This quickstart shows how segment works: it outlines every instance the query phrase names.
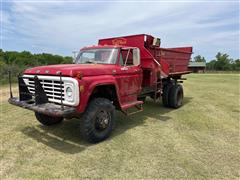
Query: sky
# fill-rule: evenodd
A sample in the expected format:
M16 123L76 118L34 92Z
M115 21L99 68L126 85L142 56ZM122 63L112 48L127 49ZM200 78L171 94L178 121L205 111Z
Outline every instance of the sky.
M215 55L220 52L229 54L231 58L235 59L239 58L239 1L223 1L209 1L203 0L199 1L167 0L158 2L152 1L79 1L63 0L59 1L55 0L46 1L22 0L23 1L0 0L1 4L0 12L1 16L0 20L1 30L1 48L5 51L21 51L25 50L34 53L41 53L43 52L69 56L72 56L72 51L78 50L82 47L97 44L98 39L102 38L138 34L149 34L161 38L161 47L193 46L194 56L201 55L205 57L208 61L214 59Z

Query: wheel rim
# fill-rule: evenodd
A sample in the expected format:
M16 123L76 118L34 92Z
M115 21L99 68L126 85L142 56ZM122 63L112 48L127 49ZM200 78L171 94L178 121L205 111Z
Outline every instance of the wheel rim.
M111 117L110 112L108 112L104 110L100 110L96 115L95 120L95 128L96 130L101 132L102 131L103 131L108 128L111 121Z

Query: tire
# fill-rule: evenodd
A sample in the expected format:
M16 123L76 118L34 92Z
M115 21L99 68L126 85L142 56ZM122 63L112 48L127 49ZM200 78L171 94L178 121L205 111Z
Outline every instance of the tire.
M176 84L175 86L174 84L170 90L169 95L168 99L169 97L169 106L173 108L178 108L182 106L183 98L184 94L183 96L183 89L181 85L180 84Z
M146 96L144 97L140 97L136 99L139 101L143 101L144 104L146 100Z
M162 102L165 107L170 107L169 100L169 94L170 90L173 86L173 84L169 83L168 84L164 86L163 91L162 98Z
M63 121L63 117L54 117L50 116L35 112L35 116L38 121L42 124L47 126L51 126L52 125L57 124Z
M87 141L91 143L96 143L104 140L109 137L115 125L115 108L113 104L112 104L110 100L103 98L94 98L90 103L83 115L80 121L80 128L81 136Z

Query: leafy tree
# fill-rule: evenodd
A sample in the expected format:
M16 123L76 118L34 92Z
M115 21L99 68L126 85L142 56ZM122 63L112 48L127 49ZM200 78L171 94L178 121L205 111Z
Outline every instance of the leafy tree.
M228 54L225 54L218 52L216 56L216 62L215 66L216 70L231 70L231 64L230 66L231 59L230 59Z
M62 62L62 64L69 64L73 63L73 58L72 57L66 56Z
M0 49L0 63L4 63L4 51L3 53L2 49Z
M27 51L18 52L14 51L6 51L4 52L1 48L0 51L0 82L2 83L7 82L8 72L8 70L11 70L12 74L13 77L17 77L17 75L25 69L31 67L43 65L56 64L69 64L73 62L71 57L67 56L67 57L60 56L58 55L54 55L46 53L38 54L32 54L31 52ZM16 81L16 78L12 80Z
M231 65L232 65L232 70L236 71L240 71L240 59L236 59Z
M206 60L203 56L199 55L198 55L194 57L194 61L197 62L206 62Z
M206 63L206 69L209 70L215 70L216 60L211 60L210 62Z
M218 52L216 56L215 55L216 59L212 60L206 64L207 66L206 65L207 70L224 71L232 70L235 71L240 71L240 60L238 59L234 60L230 58L229 59L229 55L225 53L222 53Z

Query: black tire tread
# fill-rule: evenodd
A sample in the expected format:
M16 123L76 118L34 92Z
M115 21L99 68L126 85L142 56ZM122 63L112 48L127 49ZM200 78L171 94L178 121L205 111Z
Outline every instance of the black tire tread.
M172 86L169 93L169 98L168 96L169 100L169 106L172 108L178 108L182 105L178 105L177 99L177 95L179 91L182 91L183 94L183 89L181 85L180 84L176 84Z
M164 86L163 91L162 98L162 102L165 107L170 107L169 102L169 92L173 85L172 83L168 83L168 84Z
M139 101L143 101L144 104L146 100L146 96L144 97L140 97L136 99Z
M113 129L115 125L115 120L114 122L115 116L115 108L113 104L112 104L110 100L103 98L96 98L92 100L81 118L80 123L80 128L81 136L87 141L91 143L96 143L102 141L110 136L110 134ZM94 131L94 129L92 125L92 119L99 108L99 107L104 108L105 108L111 111L112 117L112 121L110 127L107 132L107 133L101 136L97 136Z
M35 116L38 121L42 124L48 126L49 126L60 123L63 121L63 117L54 117L50 116L35 112Z

